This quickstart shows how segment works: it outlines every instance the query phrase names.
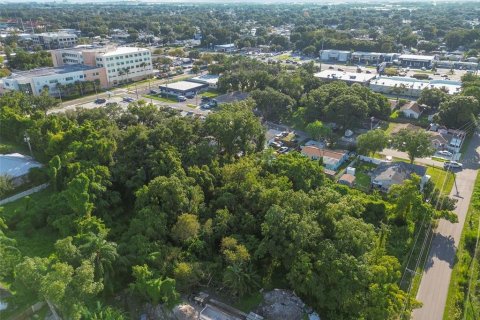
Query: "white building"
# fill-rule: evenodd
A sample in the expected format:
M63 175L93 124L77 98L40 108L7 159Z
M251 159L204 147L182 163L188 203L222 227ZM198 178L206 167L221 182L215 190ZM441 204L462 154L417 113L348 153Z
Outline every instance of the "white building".
M344 72L332 70L325 70L314 74L314 76L322 80L327 81L344 81L351 84L358 83L363 85L367 85L370 81L376 77L375 74L359 73Z
M125 47L119 47L114 50L103 52L98 52L96 55L96 65L99 67L103 67L106 69L107 79L110 85L114 85L125 82L142 79L153 73L153 70L151 54L149 50L145 48Z
M438 61L438 56L417 55L409 54L402 54L398 59L402 67L421 68L431 68L434 64L434 63Z
M372 91L393 95L413 97L419 97L422 91L427 88L436 88L441 89L450 94L460 93L461 87L461 82L449 80L419 80L408 77L388 77L382 76L371 80L369 86Z
M3 79L3 88L6 90L20 91L38 96L44 89L47 89L51 95L58 96L61 94L58 89L58 84L64 85L73 84L80 81L99 81L101 87L107 87L108 85L106 78L105 69L91 66L76 64L78 65L67 65L55 68L49 67L45 68L41 68L13 73L9 76Z
M320 54L320 58L322 61L341 62L345 62L349 61L351 57L351 52L349 51L335 50L321 50L319 54Z
M231 43L229 44L219 45L215 45L214 48L215 51L220 52L235 52L236 50L235 44Z
M152 59L150 51L146 48L126 47L103 47L88 45L86 46L78 46L74 48L58 50L52 51L52 57L54 66L81 64L105 68L108 83L110 86L139 79L145 78L153 73Z
M76 35L71 33L53 32L47 32L49 33L31 34L31 38L34 44L42 46L45 49L50 49L65 48L72 47L76 45L78 40Z
M206 74L207 75L203 75L189 79L187 81L205 84L208 84L209 88L216 89L218 84L219 76L220 75L216 75Z

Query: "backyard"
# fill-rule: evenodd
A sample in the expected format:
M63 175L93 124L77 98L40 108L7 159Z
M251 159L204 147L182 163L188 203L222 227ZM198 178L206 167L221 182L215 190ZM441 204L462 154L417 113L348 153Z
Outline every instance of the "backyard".
M360 160L359 159L355 165L356 170L355 175L356 176L355 185L356 188L362 191L368 192L370 190L371 184L371 179L369 175L368 174L369 172L377 167L375 164L366 162Z

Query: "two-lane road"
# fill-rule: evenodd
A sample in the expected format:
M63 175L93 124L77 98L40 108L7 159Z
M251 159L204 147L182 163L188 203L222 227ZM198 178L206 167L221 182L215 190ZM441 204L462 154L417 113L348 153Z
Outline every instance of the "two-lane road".
M442 320L446 303L451 276L455 260L456 251L458 247L462 231L465 221L479 167L480 157L480 138L478 134L475 134L471 141L463 160L464 168L456 174L456 179L459 193L457 197L455 186L452 190L450 196L458 200L455 212L458 217L458 223L451 223L442 219L435 231L429 253L416 299L424 304L422 307L413 311L413 320Z

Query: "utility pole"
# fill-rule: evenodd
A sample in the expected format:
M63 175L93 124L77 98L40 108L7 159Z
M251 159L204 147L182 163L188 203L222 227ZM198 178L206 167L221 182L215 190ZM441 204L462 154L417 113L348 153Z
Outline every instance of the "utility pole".
M28 133L25 132L24 137L24 143L25 141L28 145L31 157L33 158L33 155L31 146L30 142L30 138L28 134Z

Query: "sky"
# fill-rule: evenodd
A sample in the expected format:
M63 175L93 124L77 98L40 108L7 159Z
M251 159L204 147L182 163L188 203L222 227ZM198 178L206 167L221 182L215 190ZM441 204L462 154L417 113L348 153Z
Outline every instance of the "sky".
M175 3L264 3L298 3L333 4L348 3L346 2L355 3L380 3L419 2L460 2L454 0L418 0L414 1L394 0L327 0L320 1L316 0L39 0L35 1L29 0L5 0L1 2L16 3L39 2L74 3L124 3L128 2L132 3L136 2ZM480 2L480 0L462 0L461 2L467 2L465 1L473 2L475 1Z

